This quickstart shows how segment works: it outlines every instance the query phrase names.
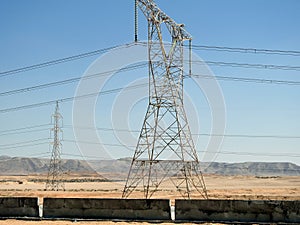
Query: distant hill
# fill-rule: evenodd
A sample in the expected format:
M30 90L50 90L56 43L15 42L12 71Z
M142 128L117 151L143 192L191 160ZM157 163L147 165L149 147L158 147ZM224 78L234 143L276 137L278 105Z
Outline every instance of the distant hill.
M0 175L21 175L36 174L40 174L47 173L48 171L49 161L48 159L32 158L10 157L4 156L6 157L0 157ZM94 172L94 171L87 162L82 160L66 159L62 160L62 167L65 172L83 173L88 172Z
M227 175L243 175L266 176L300 176L300 166L292 163L284 162L256 162L234 163L225 163L214 162L210 163L202 163L201 165L203 173ZM89 161L69 159L65 159L61 162L65 172L76 173L94 173L92 172L119 174L127 174L131 162L129 158L124 159L114 160L93 160ZM44 174L48 172L49 159L31 158L12 157L6 156L0 156L0 175L17 175L40 174Z
M284 162L256 162L234 163L223 163L213 162L209 164L203 162L204 173L212 173L224 175L245 175L268 176L282 176L287 175L300 176L300 166L292 163Z

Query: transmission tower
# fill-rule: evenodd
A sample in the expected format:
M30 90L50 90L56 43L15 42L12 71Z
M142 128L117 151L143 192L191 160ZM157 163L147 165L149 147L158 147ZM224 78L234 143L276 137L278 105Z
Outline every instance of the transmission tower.
M123 192L123 198L127 197L135 190L144 191L144 198L150 198L157 191L159 186L165 181L171 181L181 195L185 198L190 198L193 192L200 194L203 198L207 198L207 193L203 177L200 168L199 161L191 134L183 102L183 45L184 41L189 41L191 47L192 37L186 32L183 25L177 23L163 12L158 7L152 0L136 0L135 18L137 18L137 7L139 7L148 20L148 38L149 72L149 102L146 114L140 134L127 179ZM163 43L164 28L170 34L172 43ZM137 29L136 29L135 40L137 42Z
M59 112L59 107L58 100L56 103L55 112L52 116L53 121L54 125L52 129L51 130L53 133L53 137L52 150L49 168L47 180L46 185L46 190L56 191L60 190L64 190L63 173L61 162L62 136L62 132L61 128L62 122L62 117L60 113Z

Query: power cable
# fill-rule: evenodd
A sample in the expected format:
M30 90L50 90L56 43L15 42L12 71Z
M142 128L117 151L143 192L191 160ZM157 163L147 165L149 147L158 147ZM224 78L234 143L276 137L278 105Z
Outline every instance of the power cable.
M101 54L115 48L128 47L138 44L140 44L144 45L146 43L140 42L133 42L135 43L131 43L124 45L117 45L110 47L97 50L83 53L80 54L54 60L41 63L23 67L2 72L0 72L0 78L6 76L23 72L50 66L58 64L72 61L92 56L96 55ZM299 56L300 52L298 51L277 50L267 49L244 48L240 48L215 46L194 45L191 47L195 49L200 48L202 48L208 50L220 50L236 52L240 52L247 53L251 52L253 53L276 54L283 54L288 55ZM221 62L210 62L214 64L219 63L217 64L223 63ZM290 66L285 66L283 67L287 69ZM296 66L297 70L300 68ZM288 69L293 69L293 67L292 67ZM276 68L276 65L272 65L275 66ZM279 68L281 67L280 65Z
M184 44L184 47L189 48L191 47L194 50L199 50L216 51L220 51L236 53L245 53L250 54L248 53L257 54L271 54L276 55L295 56L300 56L300 51L294 50L287 50L269 49L255 48L235 47L222 46L206 45L198 45L192 44L191 46L188 44ZM140 42L136 43L144 46L148 46L146 45L149 43L140 41ZM164 45L171 46L172 46L172 43L164 43Z
M49 138L44 138L42 139L38 139L27 141L15 143L7 144L2 144L1 143L0 148L3 148L7 146L17 145L26 144L34 142L44 141L45 140L49 140Z
M236 134L223 134L225 135L219 134L213 134L201 133L199 134L193 134L191 135L200 136L214 136L221 137L238 138L266 138L283 139L300 139L300 136L291 136L273 135L250 135L244 134L246 135Z
M218 152L216 151L211 151L205 152L201 151L202 154L221 154L238 155L255 156L264 156L281 157L296 157L296 158L300 157L300 154L290 153L284 153L278 154L272 153L262 153L244 152L227 151L223 151L223 150ZM199 151L198 151L199 153L201 152Z
M6 71L2 72L0 72L0 78L6 76L19 73L37 69L50 66L72 61L88 57L101 54L115 48L122 47L128 47L133 44L128 44L126 45L118 45L110 47L97 50L79 54L68 57L58 59L45 62L28 66L23 67Z
M99 76L105 76L110 74L114 72L121 72L133 70L137 69L142 68L146 65L148 65L148 63L142 62L144 63L140 63L133 65L125 67L119 70L112 70L93 74L82 77L77 77L59 81L55 82L47 83L39 85L27 87L25 88L17 89L0 93L0 96L4 96L32 91L50 87L67 84L76 82L81 80L90 79ZM262 83L275 84L298 85L300 85L300 81L284 80L265 79L255 78L240 77L228 76L216 76L204 75L194 74L193 76L200 78L209 79L214 79L234 81L249 82ZM260 66L266 68L268 68L268 66L273 66L275 65L251 64L238 64L241 65L253 65ZM200 63L205 64L205 62L199 61L196 62ZM282 68L286 68L286 66L279 66ZM218 65L219 65L220 62L214 62ZM293 67L293 69L300 68L300 67ZM190 76L191 75L186 75L185 78ZM227 65L232 65L228 63L227 63Z
M263 83L270 84L289 85L300 85L300 81L284 80L265 79L253 78L242 77L224 76L214 76L208 75L192 74L192 77L200 78L205 79L214 79L226 81L237 81L242 82ZM0 96L12 95L15 94L27 92L36 90L65 84L78 81L81 79L87 79L92 78L95 74L82 78L79 77L60 81L56 82L43 84L35 86L28 87L20 89L17 89L0 93ZM185 75L184 78L190 78L190 75ZM104 75L104 73L100 73L96 75L99 75L101 74ZM138 66L139 67L134 67L136 68L140 67ZM105 74L106 76L106 71Z
M0 131L0 134L5 133L18 131L31 129L43 127L51 125L52 124L47 123L49 124L41 124L37 125L29 126L18 128L13 129L5 130Z
M215 136L220 137L239 138L261 138L288 139L300 139L300 136L294 136L274 135L262 135L236 134L219 134L201 133L192 133L193 136L210 136L208 137ZM96 127L75 127L71 125L64 125L64 128L70 129L74 129L93 130L109 131L113 131L133 133L140 133L140 131L138 130L118 129L114 128L108 128L100 127L102 128Z
M70 156L84 158L95 159L93 160L98 159L103 159L103 160L107 159L107 158L99 156L91 156L83 155L75 154L63 153L60 155Z
M227 81L233 81L251 83L272 84L285 85L293 85L295 86L300 85L300 81L284 80L265 79L255 78L240 77L226 76L214 76L208 75L192 74L192 77L200 78L205 79L211 79ZM190 78L190 76L189 75L185 75L185 77Z
M112 89L95 93L91 93L89 94L71 97L54 100L38 103L10 108L0 110L0 113L5 113L13 111L17 111L27 109L39 107L43 106L56 104L57 100L59 102L67 102L71 101L75 99L79 99L97 96L98 95L103 95L115 93L124 90L124 88L115 88L117 89ZM145 84L133 85L127 88L126 90L130 89L134 89L139 88L144 86L148 86L148 84L146 82Z
M192 48L196 50L200 50L219 51L231 52L240 53L244 53L263 54L284 55L291 56L300 56L300 51L286 50L265 49L251 48L244 48L234 47L218 46L200 45L192 45Z
M0 134L0 136L2 136L14 135L23 134L32 133L44 131L49 131L49 129L39 129L35 130L23 131L11 133L6 133Z
M194 60L191 62L195 63L200 64L206 65L205 64L209 65L218 66L237 67L246 68L265 69L286 70L291 70L300 71L300 66L279 65L267 64L259 64L241 63L233 62L215 61L208 61Z
M67 142L78 143L88 144L97 145L109 146L114 147L136 147L134 146L128 146L121 144L104 143L96 142L80 141L74 140L73 140L66 139L63 141Z
M110 75L111 73L116 72L123 72L137 69L142 68L146 65L148 65L148 63L140 63L136 64L119 69L112 70L99 73L92 74L81 77L76 77L68 79L55 82L47 83L29 87L18 89L13 90L0 93L0 96L12 95L15 94L27 92L56 86L63 85L76 82L82 80L90 79L92 78Z
M6 150L15 149L19 148L28 147L36 146L40 145L49 144L49 142L43 142L41 143L31 144L27 144L18 146L14 146L2 148L0 150L3 150L1 151Z
M297 158L300 157L300 154L291 153L277 154L260 153L246 152L242 152L224 151L214 151L204 152L202 151L201 153L217 154L221 154L238 155L257 156L257 155L262 156L287 157L293 157ZM134 148L137 146L130 146L122 144L115 144L96 142L91 142L81 141L71 140L67 139L69 140L63 140L67 142L80 143L90 144L108 146L120 147L124 147L128 148L129 147ZM199 151L198 151L199 153L201 152ZM134 151L133 149L132 151Z
M47 105L51 105L56 103L56 101L63 102L67 102L76 99L91 97L99 95L104 95L119 92L123 90L134 89L146 86L149 84L145 83L143 84L135 85L128 87L125 88L127 89L121 88L117 88L99 92L84 95L65 98L38 103L9 108L4 109L0 110L0 113L4 113L14 111L39 107ZM214 76L216 77L211 76L199 75L195 74L194 76L197 77L201 77L207 79L216 79L214 78L232 81L253 82L257 83L274 84L299 85L300 85L300 82L294 81L273 80L245 78L232 77L218 76Z
M300 139L300 136L277 135L259 135L239 134L220 134L200 133L194 133L191 135L196 136L210 136L208 137L215 136L219 137L238 138L265 138L284 139ZM39 129L35 129L33 128L37 128L52 125L50 124L43 124L39 125L32 126L17 128L8 130L0 131L0 136L11 135L27 133L33 132L46 131L50 130L50 128ZM140 133L140 131L138 130L118 129L114 128L96 127L75 127L71 125L65 124L64 124L63 128L70 129L94 130L105 131L114 131L121 132L136 133Z
M204 154L218 154L233 155L252 156L257 156L276 157L282 157L299 158L300 154L290 153L279 154L269 153L261 153L245 152L225 151L216 151L214 152L210 151L208 152L198 151L198 153ZM79 142L91 144L108 146L123 147L127 147L125 148L132 147L136 147L134 146L128 146L121 144L117 144L101 143L87 142L83 141L69 140L65 140L63 141L75 143ZM49 142L42 142L44 143L29 144L17 146L7 147L4 149L0 149L1 150L14 149L18 148L29 147L46 144L49 144ZM79 155L64 153L61 154L63 155L78 156L82 157L91 158L103 158L98 156L92 157L91 155L91 157L83 155ZM49 155L49 153L42 153L38 155ZM294 171L298 171L300 170L296 170ZM248 169L250 168L245 168Z

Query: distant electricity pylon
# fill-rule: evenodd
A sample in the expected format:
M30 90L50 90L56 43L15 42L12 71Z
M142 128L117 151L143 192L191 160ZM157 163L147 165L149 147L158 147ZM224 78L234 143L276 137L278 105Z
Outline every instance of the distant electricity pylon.
M61 128L62 122L62 117L60 113L59 112L59 105L57 100L56 105L55 112L52 116L54 125L55 126L51 129L53 133L53 137L52 150L50 162L48 174L46 186L46 190L56 191L60 190L64 190L63 174L61 158L62 142L61 144L62 138L62 132Z
M127 179L123 192L123 198L127 197L135 190L139 189L144 192L144 197L149 198L162 186L164 181L168 181L175 186L177 191L185 198L190 198L193 193L199 193L203 198L207 198L207 193L203 177L201 172L198 158L185 111L183 101L183 42L187 40L191 44L192 37L185 30L183 24L178 24L163 12L158 7L152 0L136 0L135 17L137 21L137 7L139 7L148 20L148 38L149 72L149 104L140 134ZM171 36L171 44L164 44L162 37L167 31ZM137 41L137 27L135 30L135 41ZM191 51L190 53L190 73L191 71Z

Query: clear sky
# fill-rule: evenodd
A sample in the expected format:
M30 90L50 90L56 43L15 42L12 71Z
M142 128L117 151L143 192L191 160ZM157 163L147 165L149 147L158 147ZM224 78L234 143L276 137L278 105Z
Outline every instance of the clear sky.
M0 72L2 72L95 50L133 42L134 32L133 0L106 1L102 0L67 0L63 1L55 0L40 1L36 0L0 0ZM226 107L226 136L222 146L219 153L212 160L230 162L261 161L282 161L300 164L300 85L271 84L247 82L225 81L220 80L219 84L222 90ZM242 0L156 0L159 7L176 21L185 24L185 28L193 35L193 45L200 45L300 51L300 2L296 0ZM48 105L40 107L0 113L0 155L21 156L36 156L47 157L49 153L49 133L51 118L55 105ZM0 77L0 87L1 93L8 91L82 76L89 67L100 55L79 60L11 75ZM231 53L220 51L208 51L203 48L193 52L206 61L277 65L300 67L300 56L242 53ZM74 96L78 82L43 89L4 96L0 96L0 110L10 108ZM215 75L264 79L300 81L300 69L293 70L246 68L210 65L211 70ZM61 112L64 118L64 134L63 151L66 157L75 157L80 154L102 158L100 146L94 143L89 145L88 155L78 149L74 143L75 139L72 128L72 101L60 104ZM191 81L186 81L191 100L198 114L198 118L190 118L193 131L206 134L211 130L211 114L203 93L196 88ZM133 131L128 138L128 143L124 140L118 140L112 130L105 131L100 129L98 134L113 158L132 157L138 134ZM100 128L128 129L111 120L113 107L121 108L113 104L119 96L115 93L101 96L97 103L95 123ZM124 87L130 83L147 76L147 68L117 74L107 86L106 90ZM128 120L131 130L140 130L147 105L147 99L142 99L131 108ZM146 40L147 23L140 11L139 16L139 40ZM200 155L206 150L208 138L204 136L195 141ZM121 109L116 115L122 117ZM33 126L31 129L18 129ZM235 135L243 135L249 137L239 137ZM199 121L194 128L194 121ZM147 87L143 89L147 95ZM117 146L124 144L128 147Z

